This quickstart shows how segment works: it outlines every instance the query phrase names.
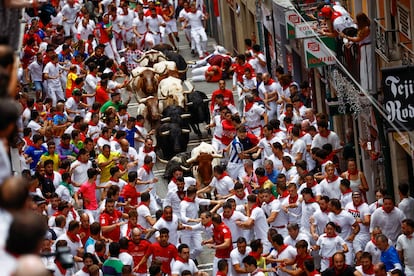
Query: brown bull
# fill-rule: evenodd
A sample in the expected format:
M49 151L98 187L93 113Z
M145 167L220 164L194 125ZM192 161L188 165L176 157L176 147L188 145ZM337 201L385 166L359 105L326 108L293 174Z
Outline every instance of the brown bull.
M157 128L160 122L161 115L159 109L158 102L158 98L156 97L151 96L140 100L139 103L145 105L145 109L139 108L138 110L138 114L140 114L144 115L146 121L152 129L153 129Z
M138 79L136 83L135 91L142 91L142 93L146 96L156 96L158 89L158 81L156 75L156 73L151 69L145 69L139 74Z

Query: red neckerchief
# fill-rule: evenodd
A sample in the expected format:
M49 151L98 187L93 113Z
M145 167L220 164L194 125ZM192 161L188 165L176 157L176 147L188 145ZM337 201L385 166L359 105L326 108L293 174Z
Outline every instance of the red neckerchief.
M151 170L151 168L147 165L149 164L145 164L141 167L148 173L146 174L150 174Z
M195 198L193 199L188 198L190 197L185 196L183 199L183 201L190 202L190 203L195 202Z
M205 225L203 226L206 228L207 228L211 226L212 225L212 221L210 221Z
M335 275L342 275L342 272L346 269L348 265L346 264L344 264L344 266L342 270L337 270L336 267L334 267Z
M298 195L299 197L298 193L295 197L289 196L289 202L288 200L289 204L296 203L298 199Z
M226 276L227 274L226 273L221 271L217 271L216 276Z
M89 268L85 265L82 269L82 271L88 274L89 274Z
M338 235L335 233L331 235L330 235L326 233L326 237L330 238L334 238Z
M64 117L65 116L63 112L61 112L55 111L55 115L59 115Z
M330 132L330 130L327 130L326 134L324 135L320 132L319 131L319 135L324 138L327 138L329 136Z
M57 210L58 211L54 212L53 216L56 217L60 215L63 215L66 219L67 215L66 217L61 211Z
M288 196L289 196L289 194L288 190L285 190L280 196L280 198L284 198Z
M149 207L149 203L143 202L141 201L139 205L137 206L142 206L143 205L147 207Z
M374 270L374 266L372 263L369 268L365 270L363 269L362 269L364 274L369 275L373 275L375 273Z
M335 155L334 151L333 153L332 151L329 155L328 153L327 160L329 160L333 161L333 159Z
M311 272L310 272L309 276L313 276L320 275L318 271L316 270Z
M318 184L316 180L314 180L314 181L310 187L307 185L308 188L312 188L316 186Z
M88 125L93 126L97 126L98 125L96 122L96 124L91 121L89 121Z
M250 103L246 103L245 108L245 112L248 112L253 106L254 102L248 102Z
M133 228L137 227L137 224L134 225L132 224L128 221L126 235L124 236L129 237L129 235Z
M80 238L75 234L72 233L68 231L67 230L66 234L72 242L80 242Z
M252 212L255 208L259 208L259 204L257 203L256 203L252 206L251 211Z
M171 180L172 182L176 183L176 181L177 181L175 177L172 177Z
M60 262L56 261L58 260L56 258L55 261L54 261L56 265L56 266L59 270L62 275L65 275L67 270L68 269L63 268L63 267Z
M31 141L29 137L24 137L24 139L27 145L27 147L32 146L34 146L34 144L32 140Z
M311 198L309 201L305 201L305 204L309 204L317 202L316 201L316 199L315 198Z
M257 180L260 187L262 187L264 183L265 183L268 179L269 181L268 176L264 176L260 177L257 177Z
M53 171L51 175L45 174L45 177L51 180L52 180L52 183L54 181L54 177L55 175Z
M354 175L358 175L359 173L359 172L356 168L356 170L352 172L353 171L347 170L348 176L347 174L347 179L350 180L351 176Z
M172 220L172 216L171 219L167 219L163 214L162 217L165 221L167 221L171 222Z
M388 212L385 211L384 207L383 205L382 208L384 211L384 212L388 213ZM394 208L393 206L393 209L389 212L390 214Z
M225 176L229 176L228 175L226 172L222 172L224 173L222 174L218 177L215 178L219 181L222 180Z
M342 192L342 195L345 195L349 193L352 193L352 189L350 188L349 187L346 191Z
M277 133L282 131L279 127L278 129L274 129L273 132L273 133Z
M376 246L377 246L375 238L371 238L371 242Z
M277 250L279 256L288 246L287 244L284 244L280 246L280 250Z
M144 127L144 123L138 122L136 122L136 126L143 127Z
M338 178L337 174L336 176L335 174L332 178L332 180L328 179L328 177L326 177L327 182L330 183L335 182Z
M268 204L274 200L275 200L275 197L272 195L269 199L269 200L265 202Z
M147 151L145 145L143 148L143 153L146 153L147 154L153 151L154 151L154 147L152 147L148 150Z
M70 144L66 146L67 145L63 145L63 143L60 143L60 146L65 149L69 149L70 148Z
M235 193L235 195L238 199L243 200L244 199L246 195L245 191L243 191L243 193L241 197L237 195L239 194Z
M264 85L267 85L265 86L270 85L271 85L275 82L274 81L271 77L266 84L265 82Z
M259 260L261 258L261 254L259 252L255 252L251 251L249 254L249 256L253 256L256 260Z
M179 255L176 257L176 261L179 261L183 263L188 263L188 261L186 261L181 257Z

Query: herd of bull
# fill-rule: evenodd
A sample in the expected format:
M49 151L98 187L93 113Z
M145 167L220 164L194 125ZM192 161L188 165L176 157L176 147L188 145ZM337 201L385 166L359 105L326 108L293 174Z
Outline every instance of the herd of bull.
M156 129L156 134L157 146L161 153L161 158L165 160L169 160L175 155L186 151L189 140L190 126L196 134L201 138L201 131L198 124L203 122L209 123L210 119L209 104L209 100L205 93L198 91L194 91L194 86L186 79L187 67L187 63L181 55L173 51L163 49L162 51L153 49L146 52L137 61L141 66L131 71L132 79L128 87L134 94L138 103L138 109L137 114L143 115L145 119L145 127L148 129Z

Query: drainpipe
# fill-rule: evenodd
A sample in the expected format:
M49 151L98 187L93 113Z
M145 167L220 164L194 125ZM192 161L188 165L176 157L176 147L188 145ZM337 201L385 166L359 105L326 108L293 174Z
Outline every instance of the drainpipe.
M256 10L256 20L258 32L259 40L259 44L262 50L263 48L264 50L264 41L263 28L263 24L262 20L263 16L262 7L262 0L255 0Z
M377 72L377 58L375 48L376 50L376 33L377 25L374 20L377 16L376 5L376 0L369 0L368 16L371 20L371 38L372 56L371 60L372 64L372 91L369 91L374 98L378 101ZM390 149L382 118L378 111L374 108L374 113L378 129L378 138L380 142L381 146L381 151L383 155L384 168L392 168L391 162L391 158ZM389 195L395 197L393 181L392 173L391 169L384 169L386 188Z

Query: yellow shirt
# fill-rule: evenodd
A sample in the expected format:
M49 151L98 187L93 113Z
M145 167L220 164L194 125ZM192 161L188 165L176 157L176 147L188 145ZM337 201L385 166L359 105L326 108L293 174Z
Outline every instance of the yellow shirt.
M110 173L110 169L116 165L114 161L112 161L107 165L103 167L100 167L101 171L101 177L100 182L103 183L108 182L111 176ZM105 163L111 160L115 157L119 157L120 154L116 152L110 152L109 158L105 157L102 153L98 155L98 165L102 163Z
M78 77L76 73L72 72L70 72L69 74L68 72L67 78L66 89L71 90L73 88L75 81L77 78Z
M59 164L60 158L59 160L59 156L55 151L54 155L51 155L47 152L40 157L40 162L42 162L42 163L47 160L53 160L53 170L58 172L59 170Z

